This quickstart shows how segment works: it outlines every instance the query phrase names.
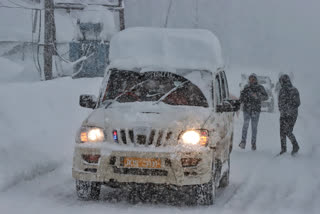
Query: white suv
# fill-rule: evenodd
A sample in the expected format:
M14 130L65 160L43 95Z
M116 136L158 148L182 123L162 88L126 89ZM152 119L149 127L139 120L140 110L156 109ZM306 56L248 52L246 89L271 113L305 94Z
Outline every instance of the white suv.
M203 30L189 30L186 36L186 30L135 28L122 31L111 41L110 64L106 73L98 98L91 95L81 95L80 100L80 106L95 109L83 123L76 138L73 166L73 176L76 180L76 187L79 198L88 199L98 199L101 185L106 185L120 187L130 190L129 197L138 197L144 194L147 189L171 189L189 196L186 203L197 204L213 204L216 188L228 186L230 170L230 154L232 149L233 127L233 112L239 109L238 101L230 100L226 75L223 70L214 60L219 50L217 39L211 32ZM200 62L190 62L199 56L204 56L211 51L202 49L210 47L214 54L207 57L213 62L204 63L204 59ZM148 47L152 42L165 46L159 53L154 53L154 47ZM162 55L176 55L175 60L168 61L161 59ZM128 56L131 52L130 48L136 49L133 59L128 60ZM187 43L194 52L185 54ZM166 48L171 40L179 42L172 43L175 47ZM183 61L188 58L190 63L178 63ZM154 61L151 55L156 55ZM184 64L188 65L183 69ZM138 47L142 49L140 53Z

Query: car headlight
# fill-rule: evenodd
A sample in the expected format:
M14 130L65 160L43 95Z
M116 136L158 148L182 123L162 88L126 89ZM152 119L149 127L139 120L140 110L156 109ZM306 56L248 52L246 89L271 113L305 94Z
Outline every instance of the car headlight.
M103 142L105 138L105 136L103 130L103 129L95 127L85 127L81 129L80 136L80 140L82 143L87 142Z
M183 132L180 138L183 144L192 145L196 145L207 146L209 138L208 131L206 130L191 130Z

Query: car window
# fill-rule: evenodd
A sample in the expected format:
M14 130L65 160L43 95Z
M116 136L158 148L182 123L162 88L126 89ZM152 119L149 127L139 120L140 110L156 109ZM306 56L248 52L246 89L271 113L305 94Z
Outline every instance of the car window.
M217 95L215 95L215 90L214 81L212 81L211 84L212 94L211 94L213 106L215 105L214 101L215 99L213 98Z
M116 99L119 103L136 102L155 102L160 101L169 105L178 105L197 106L208 107L208 102L201 90L191 82L182 76L168 72L145 72L141 73L132 71L121 71L115 70L111 72L102 102Z
M216 75L215 82L215 90L216 94L217 104L221 104L222 100L221 84L221 83L219 75Z
M228 82L227 77L225 71L222 72L225 78L226 90L227 95L227 99L229 99L230 96Z
M226 100L227 98L226 83L224 74L222 72L220 73L221 81L221 88L222 96L222 100Z

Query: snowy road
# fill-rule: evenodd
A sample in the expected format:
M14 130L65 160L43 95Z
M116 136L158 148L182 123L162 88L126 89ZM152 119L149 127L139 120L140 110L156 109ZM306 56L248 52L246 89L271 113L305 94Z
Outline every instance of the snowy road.
M214 206L206 207L179 207L164 205L141 204L133 205L125 201L115 202L110 202L104 193L100 201L94 202L81 201L77 199L71 172L73 145L73 140L76 130L83 119L91 110L79 108L78 103L79 94L86 93L96 93L101 79L75 80L65 78L52 81L46 84L42 82L28 83L13 83L0 85L0 132L2 139L0 145L0 213L138 213L218 213L319 213L320 207L320 151L318 142L313 142L315 138L308 130L313 126L318 124L317 117L300 115L295 129L302 148L298 156L294 158L288 154L281 157L273 157L280 151L278 114L266 114L261 115L258 137L258 149L255 153L248 148L241 152L237 145L240 138L242 115L236 120L234 150L232 154L231 175L230 186L221 192Z

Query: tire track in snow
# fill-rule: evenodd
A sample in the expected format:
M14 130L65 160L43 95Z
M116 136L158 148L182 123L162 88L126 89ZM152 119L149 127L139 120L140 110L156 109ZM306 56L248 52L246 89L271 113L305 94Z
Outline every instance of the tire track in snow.
M237 195L239 190L240 190L241 186L241 184L229 184L229 186L224 189L219 190L217 194L216 203L215 201L215 206L222 207L226 205Z
M16 186L21 183L26 181L30 181L36 178L52 172L56 170L62 164L53 162L43 165L41 164L33 166L30 170L19 173L15 175L11 178L9 182L5 183L5 187L1 188L0 191L1 192L5 192Z

